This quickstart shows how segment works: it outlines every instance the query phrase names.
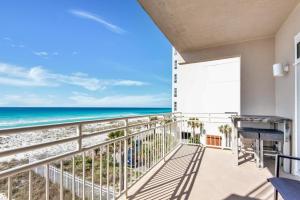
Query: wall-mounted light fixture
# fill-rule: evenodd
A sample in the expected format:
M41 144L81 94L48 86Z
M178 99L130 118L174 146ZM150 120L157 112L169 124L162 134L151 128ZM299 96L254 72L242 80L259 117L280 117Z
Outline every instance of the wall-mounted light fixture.
M289 66L288 64L284 65L281 64L281 63L277 63L273 65L273 76L276 77L281 77L285 75L289 70Z

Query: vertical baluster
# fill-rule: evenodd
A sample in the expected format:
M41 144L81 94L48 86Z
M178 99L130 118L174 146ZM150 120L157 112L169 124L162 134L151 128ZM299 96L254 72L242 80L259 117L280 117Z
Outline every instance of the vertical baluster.
M82 188L83 186L82 191L82 196L83 198L81 199L85 199L85 152L83 152L82 155L82 171L83 169L82 174L83 174L82 183Z
M148 162L147 147L148 143L147 142L147 132L145 132L145 150L144 148L145 154L145 166L144 164L145 168L144 172L148 171L147 170Z
M144 153L145 155L144 148L144 134L146 133L142 133L142 144L141 148L143 149L141 150L142 156L142 173L144 173L145 166L145 162L144 159L145 161L144 157L145 159Z
M148 170L150 167L150 150L149 152L150 148L150 141L151 131L149 132L148 133L147 139L148 137L147 141L148 139L147 145L148 143L147 147L148 146L147 150L147 154L148 166Z
M164 131L164 127L162 127L162 132L160 136L160 141L161 155L160 157L162 160L163 156L163 139Z
M95 159L95 151L93 148L92 153L92 173L91 171L92 175L92 200L94 200L94 167L95 163L94 165Z
M147 143L148 138L147 133L148 135L148 131L146 132L145 133L145 173L147 171L148 165L148 154L147 150L148 146L148 141Z
M127 200L127 191L128 187L127 178L127 164L128 154L127 156L128 152L128 142L127 137L124 142L124 183L125 197ZM128 136L129 132L128 131L128 119L126 119L125 122L125 136Z
M29 170L29 184L28 182L29 186L28 191L29 189L28 194L28 200L32 200L32 172L33 171Z
M154 162L153 163L154 159L153 161L154 155L154 131L155 130L151 131L150 138L150 153L149 151L150 155L150 169L152 167Z
M75 200L75 156L72 156L72 200Z
M148 167L148 130L145 134L145 173L147 171Z
M60 163L60 200L63 200L63 193L64 195L63 190L63 160L61 160Z
M149 141L149 167L150 169L153 163L153 140L154 132L152 131L150 132Z
M159 128L159 131L157 137L157 163L160 159L161 151L160 145L161 131L163 129Z
M153 136L154 140L154 144L153 149L154 147L154 156L153 165L155 165L157 161L157 130L156 125L155 123L155 127L154 138Z
M144 134L143 137L143 142L144 140L143 144L144 143L143 147L143 151L144 155L143 158L144 156L143 163L144 161L143 166L144 167L143 170L144 168L143 172L147 171L146 170L146 132L142 134Z
M162 157L165 158L165 148L166 144L165 139L166 130L166 126L164 123L163 128L162 143Z
M122 141L120 141L119 144L119 195L121 194L122 186L121 187L122 175Z
M141 152L142 154L141 150L141 146L142 144L140 135L138 135L138 152L139 156L138 154L139 159L137 160L139 160L138 163L138 171L140 172L141 171L142 163L142 158L141 154L142 156Z
M46 164L45 167L45 174L46 184L45 188L46 192L45 190L46 200L49 200L49 164Z
M107 146L106 152L107 150L106 160L107 164L106 168L107 167L106 171L107 179L107 200L109 199L109 143Z
M134 176L136 181L137 177L137 147L136 149L137 143L137 138L138 137L134 136Z
M115 189L116 191L115 187L116 188L115 184L116 178L116 144L114 141L113 146L113 199L115 199Z
M102 173L103 175L102 170L102 162L103 164L102 157L102 150L100 146L99 150L100 156L99 160L100 159L99 171L100 177L99 176L100 180L99 184L100 188L100 192L99 190L100 195L99 193L100 200L102 200Z
M8 200L12 200L12 183L10 175L7 179L9 180L7 180L8 194Z
M131 161L131 163L130 168L131 166L130 173L130 184L132 182L133 172L133 162L132 164L133 160L133 137L130 138L131 143L130 141L131 151L131 156L130 154Z

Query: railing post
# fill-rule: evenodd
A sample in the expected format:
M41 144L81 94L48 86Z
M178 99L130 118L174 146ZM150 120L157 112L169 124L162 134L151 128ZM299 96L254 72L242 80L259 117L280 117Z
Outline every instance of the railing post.
M127 180L127 167L128 151L128 142L127 137L124 142L124 188L125 194L124 192L125 198L126 200L127 198L127 191L128 187ZM128 119L125 119L125 128L124 135L127 136L128 134Z
M76 131L79 138L78 141L78 150L80 151L82 147L82 128L81 124L78 124L76 128Z

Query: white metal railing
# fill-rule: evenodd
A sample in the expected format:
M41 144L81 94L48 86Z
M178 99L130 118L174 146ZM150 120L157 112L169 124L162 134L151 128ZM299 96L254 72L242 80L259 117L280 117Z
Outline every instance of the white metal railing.
M233 125L230 116L238 114L234 112L229 112L227 113L181 113L181 131L182 129L181 138L181 142L185 144L200 144L206 146L216 147L230 149L232 148L232 139Z
M178 124L181 122L179 117L175 115L169 114L167 115L156 115L140 116L71 123L0 130L0 137L5 138L6 141L20 139L18 140L27 141L26 144L7 146L0 150L0 192L5 194L8 199L13 199L16 195L24 199L31 199L40 193L44 194L46 199L53 198L53 195L58 195L59 199L67 199L66 195L72 199L78 198L87 199L114 199L126 194L129 187L131 186L160 161L180 143L180 130ZM28 186L24 190L18 191L25 182ZM45 185L32 185L37 182L41 182ZM113 134L117 134L118 138L114 138ZM12 159L16 156L18 161ZM58 194L52 191L60 191ZM15 143L11 141L7 143Z
M127 196L127 190L155 165L162 160L180 144L193 144L210 146L205 139L205 135L220 135L224 141L230 140L229 134L225 137L218 130L220 125L232 126L229 117L234 113L167 113L169 114L138 116L89 121L20 128L0 130L0 141L5 140L10 146L0 147L0 194L7 196L7 199L12 199L16 196L31 200L34 196L44 194L46 199L53 198L54 194L56 199L115 199L123 195ZM223 142L221 148L231 148L231 143ZM36 182L45 184L35 186ZM17 161L12 158L17 157ZM21 187L25 183L26 187Z

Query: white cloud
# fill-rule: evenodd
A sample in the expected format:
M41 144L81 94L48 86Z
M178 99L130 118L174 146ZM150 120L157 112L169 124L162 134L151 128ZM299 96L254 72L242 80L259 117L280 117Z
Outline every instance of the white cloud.
M42 51L38 52L33 52L34 55L42 57L47 57L49 55L48 52Z
M115 82L114 80L112 84L118 86L142 86L147 84L147 83L139 81L127 80L116 80Z
M120 27L109 22L103 19L99 16L95 15L97 14L90 13L86 11L78 10L73 10L75 9L68 11L75 16L91 20L101 24L102 25L109 30L115 33L122 34L126 32L126 31L121 28Z
M3 40L12 41L12 39L8 37L3 37Z
M20 95L12 94L6 94L0 97L0 106L12 106L10 105L19 106L50 106L54 104L54 97L50 95L41 97L34 94L24 94Z
M170 95L166 94L144 95L121 95L111 96L99 97L101 98L91 96L86 94L78 93L73 93L73 95L69 99L73 101L72 105L79 106L89 106L110 107L169 107L171 104L171 100Z
M84 88L88 90L93 91L104 89L109 86L142 86L148 84L140 81L130 80L114 80L100 79L91 77L87 74L79 72L68 75L61 74L57 73L52 73L48 71L41 66L36 66L28 69L21 67L8 64L4 63L0 63L0 84L4 85L19 86L29 86L33 87L52 86L58 86L62 84L78 86Z

